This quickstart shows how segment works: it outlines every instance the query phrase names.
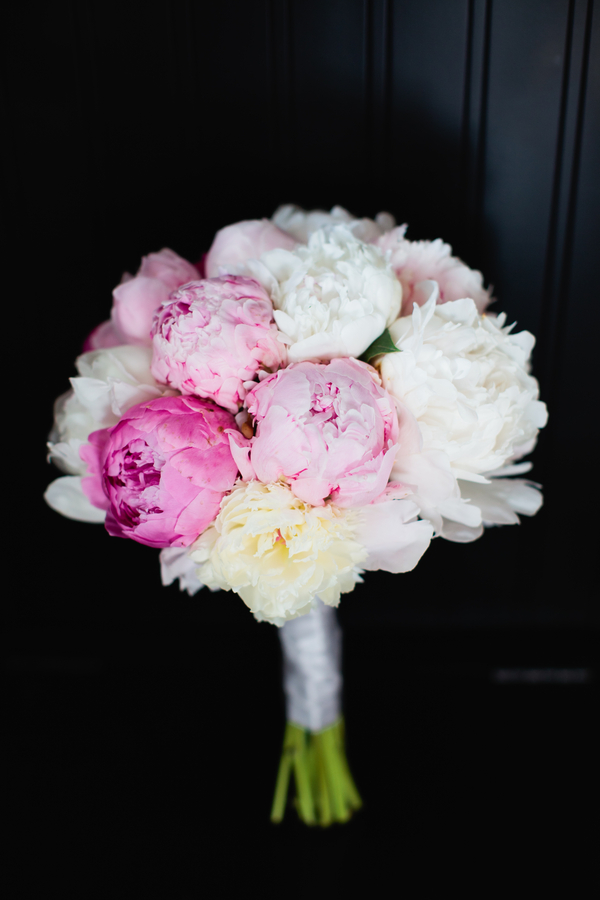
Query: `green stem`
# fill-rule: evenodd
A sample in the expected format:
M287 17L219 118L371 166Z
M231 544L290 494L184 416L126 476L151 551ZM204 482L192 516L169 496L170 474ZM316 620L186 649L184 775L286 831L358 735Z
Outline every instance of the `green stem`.
M271 815L272 822L280 822L283 818L289 783L290 776L292 771L294 750L290 740L290 728L294 727L288 722L286 726L283 749L278 771L275 791Z
M281 761L279 766L271 815L272 822L279 822L283 819L292 771L296 790L295 806L300 817L306 824L319 824L324 827L336 822L347 822L353 811L361 807L361 800L350 773L345 753L343 719L318 732L312 732L291 722L286 724Z

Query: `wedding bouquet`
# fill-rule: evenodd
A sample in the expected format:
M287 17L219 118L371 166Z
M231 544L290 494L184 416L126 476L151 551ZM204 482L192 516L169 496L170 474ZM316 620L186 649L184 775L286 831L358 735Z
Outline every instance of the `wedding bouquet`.
M163 585L176 581L191 595L205 588L236 592L258 620L280 626L288 722L271 818L281 820L293 771L300 817L307 823L345 821L361 803L346 763L341 712L340 633L333 610L368 570L412 571L435 536L462 543L480 538L485 525L518 524L520 514L535 515L542 502L538 486L520 477L531 467L521 459L532 450L548 416L528 367L534 336L505 324L506 317L486 311L491 299L480 274L462 263L441 240L411 242L389 214L358 220L338 206L329 213L283 205L270 220L243 221L221 229L197 267L166 248L143 259L137 275L125 274L113 293L111 317L88 336L69 391L57 399L48 456L65 474L51 483L44 496L52 509L80 521L103 522L109 534L159 548Z

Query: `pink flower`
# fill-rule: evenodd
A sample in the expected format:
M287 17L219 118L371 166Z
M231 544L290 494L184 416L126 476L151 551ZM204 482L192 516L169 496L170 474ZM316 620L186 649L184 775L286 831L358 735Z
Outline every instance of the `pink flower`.
M245 480L258 479L266 484L284 478L298 498L315 506L322 506L327 498L340 507L363 506L378 498L385 490L396 453L399 430L396 410L392 399L382 387L374 368L354 359L337 358L326 365L307 361L292 365L263 380L246 397L245 406L254 420L257 434L248 441L238 432L231 434L232 451Z
M183 284L198 278L199 271L196 267L170 249L164 248L159 252L150 254L143 258L137 276L156 278L166 285L171 291Z
M150 333L154 313L163 302L167 300L170 292L184 283L198 279L199 273L197 268L168 248L163 248L160 252L150 254L142 259L139 271L135 277L125 274L121 283L113 290L113 304L110 320L99 325L88 337L84 345L84 351L107 348L125 344L151 345Z
M402 285L403 294L401 316L407 316L412 314L414 302L421 307L428 300L429 293L421 288L420 283L426 280L434 280L439 284L439 304L465 298L473 298L479 313L483 312L491 300L489 290L484 289L481 272L471 269L459 259L451 255L452 247L439 239L432 241L410 241L404 238L407 225L402 225L383 235L374 243L383 250L391 252L390 263Z
M205 261L205 269L207 277L219 276L221 267L226 268L245 262L249 259L257 259L263 253L269 250L280 248L291 250L296 246L297 242L292 236L283 231L267 219L244 221L227 226L217 232Z
M237 475L237 466L232 456L226 431L236 427L233 416L209 401L190 397L162 397L130 408L115 426L94 432L80 451L91 475L82 479L83 491L94 505L107 510L106 527L110 535L129 538L153 547L189 546L215 518L224 494L232 488Z
M252 279L239 276L222 277L193 282L172 293L156 315L153 327L153 354L152 373L159 382L171 385L184 393L210 398L232 412L236 413L255 377L262 372L271 372L286 364L286 347L277 339L278 331L273 319L273 308L270 298L262 286Z

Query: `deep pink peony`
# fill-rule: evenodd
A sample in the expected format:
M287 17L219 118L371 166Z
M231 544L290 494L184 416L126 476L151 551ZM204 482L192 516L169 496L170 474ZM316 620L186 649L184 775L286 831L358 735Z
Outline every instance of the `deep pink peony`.
M153 547L189 546L216 517L223 495L232 488L237 475L237 466L232 456L226 431L235 428L235 421L229 413L209 401L191 397L162 397L130 408L114 427L93 432L80 451L91 475L82 479L83 491L94 505L107 510L106 527L110 535L129 538Z
M185 283L198 279L200 273L196 267L168 248L164 248L159 252L143 257L136 277L125 274L121 283L113 290L113 306L111 312L111 319L102 323L88 336L84 345L84 351L107 348L125 344L151 345L150 332L155 311L167 300L171 291Z
M377 499L385 490L396 453L399 428L397 415L393 400L381 386L376 371L370 366L355 359L338 358L326 365L307 361L292 365L263 380L246 397L245 405L256 426L256 435L248 441L238 432L231 434L232 451L245 480L255 478L265 483L273 483L284 477L297 497L315 506L321 506L328 497L339 507L363 506Z
M285 365L287 360L285 345L277 339L278 331L273 319L273 308L269 296L261 285L252 279L239 276L224 276L190 283L172 294L156 315L153 327L153 352L152 373L159 382L171 385L184 393L212 399L235 414L243 401L249 388L260 373L270 373Z
M225 227L217 232L205 261L205 269L207 277L219 276L221 267L226 268L243 263L252 258L259 258L261 254L267 251L280 248L291 250L297 245L297 241L290 235L279 228L267 219L242 221Z
M458 258L452 256L452 247L439 239L432 241L409 241L404 236L407 226L402 225L384 234L375 241L376 245L384 251L391 251L390 263L402 286L402 303L401 316L412 315L414 303L422 307L429 297L429 290L421 288L420 283L427 280L435 280L439 287L439 304L469 297L474 300L479 313L483 313L491 299L489 290L484 289L482 276L479 271L471 269Z

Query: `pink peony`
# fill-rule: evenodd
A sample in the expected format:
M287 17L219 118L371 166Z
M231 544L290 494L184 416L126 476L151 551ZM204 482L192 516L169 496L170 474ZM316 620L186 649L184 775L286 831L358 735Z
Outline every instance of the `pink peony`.
M151 345L150 332L155 311L168 297L171 291L183 284L198 279L199 273L197 268L168 248L164 248L159 252L143 257L136 277L125 274L121 283L113 290L113 304L110 320L102 323L88 336L84 345L84 351L103 349L125 344Z
M131 407L115 426L92 433L80 452L90 474L82 480L83 490L93 505L107 510L106 527L110 535L129 538L153 547L189 546L216 517L223 495L232 488L237 475L237 466L232 456L226 431L235 428L234 418L229 413L209 401L190 397L163 397Z
M414 302L419 306L424 305L430 294L419 286L424 280L434 280L439 284L439 304L465 298L473 298L479 313L483 312L491 300L489 290L484 289L481 272L471 269L459 259L451 255L452 247L439 239L432 241L411 241L404 238L407 225L402 225L388 232L375 241L376 245L384 251L391 251L390 263L402 285L402 309L400 315L404 317L412 314Z
M393 400L381 386L375 370L363 362L348 358L338 358L325 365L307 361L292 365L265 379L248 393L245 405L255 424L257 434L248 441L238 432L231 434L232 451L245 480L257 479L266 484L284 478L298 498L315 506L322 506L327 498L340 507L363 506L378 498L385 490L396 453L399 433L398 419Z
M198 278L199 270L193 265L170 249L164 248L159 252L150 254L143 258L137 275L157 279L164 283L172 291L183 284Z
M283 231L267 219L242 221L228 226L218 231L214 239L205 261L205 269L207 277L219 276L221 267L228 268L245 262L249 259L258 259L263 252L279 248L290 250L296 246L297 242L292 236Z
M270 298L262 286L252 279L239 276L223 276L190 283L172 294L156 315L153 327L153 354L152 373L159 382L171 385L184 393L210 398L232 412L237 412L252 382L261 371L270 373L286 364L286 347L277 339L278 331L273 319L273 308Z

